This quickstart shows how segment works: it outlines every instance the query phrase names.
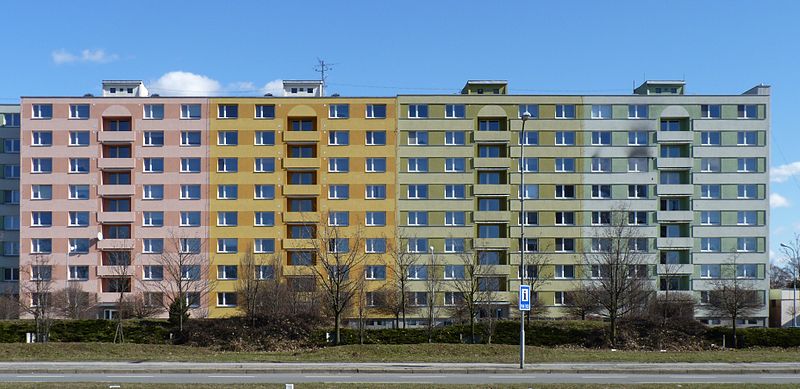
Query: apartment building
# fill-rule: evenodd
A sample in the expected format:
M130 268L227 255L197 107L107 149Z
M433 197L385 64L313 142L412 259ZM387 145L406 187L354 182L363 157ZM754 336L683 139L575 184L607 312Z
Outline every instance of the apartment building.
M752 283L765 300L768 287L768 176L769 86L757 86L740 95L688 95L683 81L647 81L629 95L512 95L505 80L468 81L459 95L403 95L387 98L324 96L321 82L298 80L284 82L284 96L196 98L151 96L139 81L105 81L102 97L23 97L21 109L20 179L19 244L22 286L32 278L51 277L59 289L73 283L98 295L102 307L98 315L111 318L118 290L147 291L151 300L161 299L156 284L164 280L156 260L171 240L203 250L214 286L206 301L191 300L199 315L222 317L237 314L240 297L236 292L244 255L251 252L261 260L255 276L268 279L280 273L296 290L307 290L313 280L308 265L317 265L311 245L321 225L339 227L345 235L362 231L364 248L343 240L332 247L367 251L364 268L350 270L350 275L364 275L371 326L391 325L376 292L393 281L391 249L401 247L419 258L408 271L409 324L425 324L429 304L436 304L437 322L447 322L461 298L457 284L465 275L465 257L481 265L480 289L492 293L491 315L515 316L516 291L522 276L544 279L535 296L548 318L567 316L572 291L601 272L585 263L585 254L603 249L596 232L619 212L640 235L633 247L647 260L637 271L657 289L692 293L699 303L696 316L711 325L722 322L704 308L715 280L740 278ZM548 258L544 266L519 268L521 249ZM766 325L767 305L759 313L742 321L744 325ZM117 263L131 263L133 273L122 281L115 269ZM13 162L10 158L3 176L13 179ZM441 281L432 295L427 280ZM21 294L20 298L35 302L36 296ZM14 226L12 213L3 225Z
M20 122L19 105L0 105L0 137L3 143L3 148L0 154L0 164L3 170L0 180L0 191L2 195L0 199L0 214L3 224L0 233L0 242L2 246L0 253L0 290L0 295L16 295L20 292L18 287L19 275L19 231L20 227L19 210L20 193L19 189L20 167Z

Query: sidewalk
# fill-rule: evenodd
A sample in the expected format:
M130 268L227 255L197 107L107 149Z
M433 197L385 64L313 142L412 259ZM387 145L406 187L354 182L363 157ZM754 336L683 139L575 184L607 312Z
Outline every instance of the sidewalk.
M454 374L508 374L512 373L567 374L749 374L757 373L774 374L800 374L800 363L566 363L526 364L524 371L514 364L474 363L268 363L204 363L182 362L0 362L0 374L16 374L93 373L97 374L114 373L142 374L147 373L168 373L172 374L191 373L266 374L289 373L315 373L334 374L357 373L394 373L417 374L447 373Z

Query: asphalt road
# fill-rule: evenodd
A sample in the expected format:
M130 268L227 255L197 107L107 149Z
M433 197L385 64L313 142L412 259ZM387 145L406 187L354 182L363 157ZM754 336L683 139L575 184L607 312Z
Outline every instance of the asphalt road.
M800 374L723 374L719 375L667 374L535 374L520 373L514 374L471 374L443 373L439 374L365 373L332 374L294 373L254 374L217 374L201 373L179 374L121 374L63 373L61 374L0 374L0 382L88 382L113 384L118 383L208 383L228 384L249 383L297 383L312 382L335 383L397 383L438 384L480 384L527 383L540 384L544 383L613 384L676 383L738 383L783 384L800 383Z

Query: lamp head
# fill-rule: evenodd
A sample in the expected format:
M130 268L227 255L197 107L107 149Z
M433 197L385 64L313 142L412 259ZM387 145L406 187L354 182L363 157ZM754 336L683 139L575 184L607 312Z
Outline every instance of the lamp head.
M784 248L791 249L789 248L792 248L787 245L783 243L780 243L780 246Z
M532 117L532 116L529 111L525 111L522 115L521 117L523 121L526 121Z

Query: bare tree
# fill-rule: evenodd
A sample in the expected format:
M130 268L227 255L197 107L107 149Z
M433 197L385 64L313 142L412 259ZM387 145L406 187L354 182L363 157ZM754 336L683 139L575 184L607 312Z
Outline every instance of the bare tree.
M361 278L364 276L362 266L367 256L364 246L363 227L359 225L350 227L330 224L339 224L343 221L331 223L331 215L329 212L318 225L315 238L308 239L316 260L316 264L312 263L308 265L316 277L317 283L321 288L321 294L328 311L334 316L335 340L336 345L341 343L340 331L342 315L353 307L354 301L357 297Z
M465 249L465 251L459 254L460 266L463 266L463 276L460 274L454 279L452 284L453 288L460 296L458 303L454 308L454 315L462 316L465 320L469 322L470 330L470 343L476 342L476 322L481 304L485 303L486 294L481 291L481 277L487 273L486 265L485 267L474 249Z
M96 293L91 293L83 290L79 283L71 282L66 287L53 293L52 300L54 311L56 315L64 318L77 320L84 319L89 319L94 318L98 300Z
M533 315L541 315L546 311L547 307L536 298L540 289L549 279L541 270L550 264L550 257L546 254L549 250L549 247L538 247L541 243L538 238L526 238L526 242L521 242L524 246L527 242L522 259L522 272L519 276L523 284L529 286L531 291L531 309L526 319L529 323Z
M692 295L683 288L680 284L682 280L686 279L684 272L683 274L681 264L669 261L662 260L659 273L660 281L660 292L652 302L652 309L656 310L660 319L660 323L662 327L667 325L668 321L679 318L684 319L688 319L693 316L695 300Z
M432 344L433 338L433 331L435 324L438 309L437 304L437 295L441 289L443 274L443 270L440 261L439 256L435 254L431 246L430 252L427 275L424 281L424 285L426 293L426 304L425 309L427 321L427 328L428 342Z
M214 285L211 272L209 260L205 253L206 240L200 237L187 235L171 230L165 240L162 252L156 259L157 263L162 266L164 278L162 282L155 284L162 294L164 298L165 309L169 311L170 319L178 324L179 330L183 331L184 320L189 317L190 310L207 299Z
M711 288L708 295L708 310L712 313L731 320L733 336L733 347L737 348L737 320L754 314L764 307L764 300L759 294L752 279L756 275L738 274L737 264L739 253L733 253L729 258L728 265L729 271L727 275L723 274L721 278L710 281Z
M627 213L623 206L612 211L610 223L605 226L595 228L592 240L592 249L583 254L585 272L591 276L587 281L586 291L602 309L600 313L607 317L610 323L610 338L612 345L616 347L617 337L617 327L619 319L633 313L641 312L645 307L648 300L652 293L652 282L648 277L648 268L647 239L642 236L639 229L627 224Z
M587 289L586 283L582 282L578 282L574 290L567 292L565 297L569 312L574 317L581 320L586 320L587 316L598 313L600 308L596 300Z
M6 293L2 293L0 296L0 320L6 320L15 319L19 318L20 309L19 300L19 296L14 294Z
M398 229L393 240L387 240L387 251L393 261L389 267L397 295L396 302L392 307L396 308L402 320L402 328L406 328L406 315L407 311L410 307L407 297L409 290L409 277L408 270L420 260L420 253L409 251L406 243L410 237L405 234L404 230Z
M128 294L125 298L123 302L121 311L123 316L127 318L143 319L148 318L152 318L157 316L164 312L163 299L163 294L159 292L136 291Z
M30 264L21 270L23 281L21 281L21 288L23 296L20 300L20 309L26 314L33 316L36 328L36 342L48 342L50 327L52 323L54 308L52 298L53 287L51 259L48 255L34 254L31 259Z
M784 269L788 274L791 279L789 286L792 286L792 282L797 283L797 277L800 276L800 234L795 233L793 239L787 244L781 244L781 251L786 262Z
M281 281L282 275L281 257L277 252L270 255L255 253L251 244L242 256L240 262L236 291L241 300L240 308L254 326L265 310L263 305L276 302L272 299L263 299L266 291L276 292L276 288Z
M116 305L116 329L114 339L114 343L124 343L124 334L123 321L126 311L128 296L132 290L133 276L131 259L132 259L130 251L114 250L105 252L108 262L111 267L111 277L107 280L110 284L110 289L117 293Z
M781 266L775 263L771 262L769 266L770 289L780 289L791 288L793 285L793 276L792 272L791 265L785 266Z

